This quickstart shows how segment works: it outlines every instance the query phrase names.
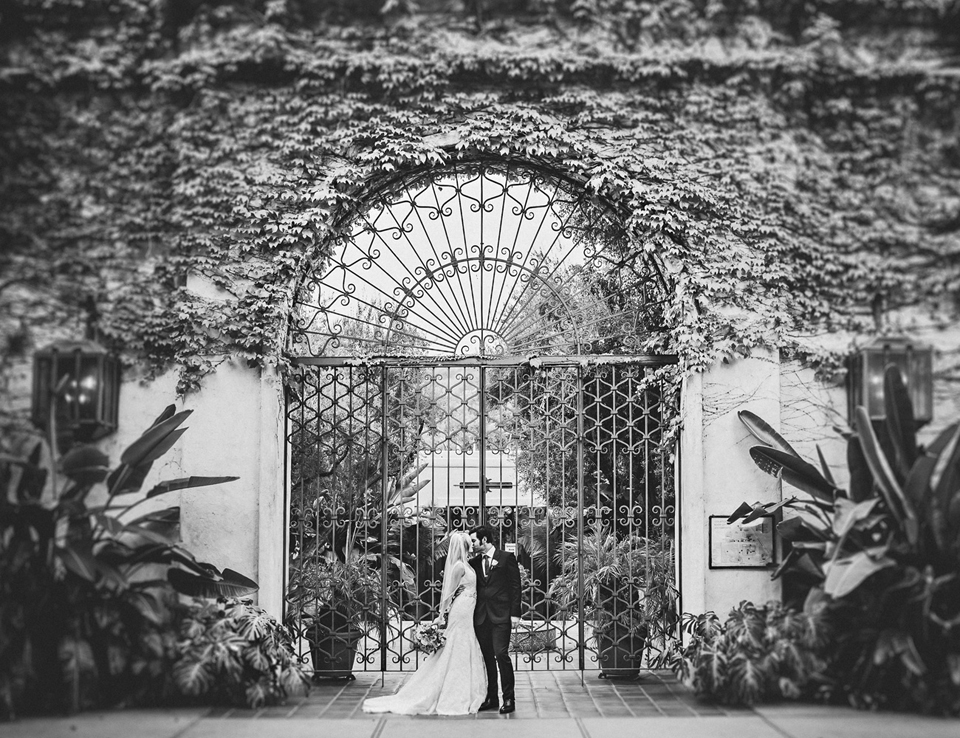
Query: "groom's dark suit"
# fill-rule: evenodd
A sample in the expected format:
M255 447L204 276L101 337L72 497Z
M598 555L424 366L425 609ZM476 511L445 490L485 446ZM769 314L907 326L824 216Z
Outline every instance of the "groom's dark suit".
M483 656L488 678L487 698L495 705L498 701L498 670L504 702L514 701L514 676L512 664L508 653L511 631L511 617L521 617L521 591L519 567L515 555L497 548L493 554L489 575L485 575L482 555L469 560L477 575L477 601L474 612L474 626Z

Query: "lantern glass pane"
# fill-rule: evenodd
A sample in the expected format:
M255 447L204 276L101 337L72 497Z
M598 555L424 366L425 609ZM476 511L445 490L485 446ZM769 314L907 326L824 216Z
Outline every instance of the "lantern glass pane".
M55 356L54 368L55 372L53 385L55 393L51 400L56 403L56 414L58 424L62 429L66 426L72 427L77 422L76 384L74 377L74 357L69 356ZM55 392L59 388L59 395Z
M52 380L53 364L51 357L47 355L37 355L35 358L33 404L32 410L33 422L38 428L45 429L49 422L50 400L53 384Z
M100 438L117 429L117 403L119 391L119 361L94 342L83 341L55 344L35 354L33 419L36 426L44 431L49 428L51 411L55 408L57 432L58 437L86 442Z
M864 405L872 418L877 419L885 417L884 396L884 375L888 366L896 366L899 370L911 400L915 419L921 422L928 422L932 416L932 353L928 350L914 350L910 345L893 348L887 346L865 351L863 355L863 374L861 379Z
M889 352L871 352L866 352L863 378L864 388L864 394L863 403L872 419L885 416L884 403L884 374L886 366L890 363L897 363Z
M918 351L909 353L909 374L911 381L908 385L913 406L915 419L925 421L932 420L932 351Z
M94 422L99 419L101 404L101 394L100 389L102 380L100 374L101 362L99 357L83 357L79 363L79 373L74 382L76 396L78 419L82 422Z

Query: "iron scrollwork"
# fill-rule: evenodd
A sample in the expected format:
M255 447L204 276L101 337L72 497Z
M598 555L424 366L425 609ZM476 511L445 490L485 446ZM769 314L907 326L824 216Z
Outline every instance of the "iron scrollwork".
M672 463L661 441L677 406L652 369L658 362L630 363L645 335L661 326L664 285L654 257L627 237L617 218L572 183L524 165L502 164L459 165L402 182L357 211L327 259L311 270L299 287L288 346L296 371L291 377L287 416L291 479L289 616L303 637L303 648L319 675L341 676L355 670L412 670L420 661L410 638L418 622L436 616L447 534L485 522L496 530L499 546L514 549L523 568L523 626L516 631L512 649L517 667L536 669L604 668L611 647L639 657L636 636L650 626L652 592L671 585L676 506ZM607 561L621 567L616 592L600 575ZM620 354L623 361L581 361L582 356ZM522 356L559 357L551 363L533 365ZM334 665L334 654L352 648L344 665Z

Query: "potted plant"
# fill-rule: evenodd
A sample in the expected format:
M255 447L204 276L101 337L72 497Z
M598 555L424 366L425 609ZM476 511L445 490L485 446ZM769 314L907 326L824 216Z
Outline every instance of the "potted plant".
M385 587L379 567L375 566L377 557L363 553L349 544L341 558L330 548L321 545L294 561L287 599L295 616L294 621L300 633L310 644L311 657L316 676L353 679L352 670L359 641L364 634L379 627L398 609L397 596L398 583Z
M651 645L661 649L676 630L678 593L673 585L672 557L668 544L633 535L621 537L598 523L579 543L575 538L563 542L556 556L562 570L551 584L549 596L563 611L572 612L579 607L578 594L582 590L583 616L593 629L602 677L634 677L638 674L645 648Z
M428 480L418 479L426 464L399 464L388 477L385 498L379 466L340 461L325 467L317 459L306 458L300 460L298 485L303 489L291 525L292 550L288 596L288 624L309 642L316 676L351 679L358 643L364 634L388 627L391 620L407 609L417 612L417 580L427 578L426 563L443 550L443 546L435 546L444 528L443 520L432 511L419 508L412 502Z

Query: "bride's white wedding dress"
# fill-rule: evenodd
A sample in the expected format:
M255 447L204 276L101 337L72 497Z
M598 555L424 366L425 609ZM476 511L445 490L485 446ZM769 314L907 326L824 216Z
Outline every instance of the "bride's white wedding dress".
M473 568L458 562L462 592L454 599L448 615L445 646L425 657L418 669L405 682L396 694L368 699L362 705L363 712L378 713L456 715L476 713L487 692L487 677L482 655L475 633L473 619L477 593L477 579Z

